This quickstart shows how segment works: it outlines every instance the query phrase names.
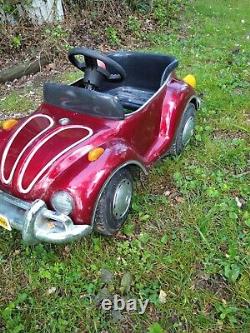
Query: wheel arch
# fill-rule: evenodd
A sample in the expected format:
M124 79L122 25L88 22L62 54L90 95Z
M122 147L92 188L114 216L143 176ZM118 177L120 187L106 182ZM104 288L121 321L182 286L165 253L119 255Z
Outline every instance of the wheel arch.
M124 166L123 168L127 168L131 173L133 177L133 179L137 179L141 171L142 172L146 175L148 174L148 172L144 166L139 163L131 162L133 163L130 163Z
M194 105L196 110L198 110L200 107L200 103L201 103L199 98L195 96L192 96L188 103L188 104L190 103Z
M99 192L97 199L95 203L91 221L91 225L93 226L94 224L96 212L98 204L99 201L107 185L115 174L119 171L123 169L128 169L131 173L134 179L137 178L138 172L142 171L146 176L148 173L147 169L146 168L143 164L138 161L134 160L130 160L128 161L127 161L122 164L114 169L110 175L106 180L103 185L100 191Z

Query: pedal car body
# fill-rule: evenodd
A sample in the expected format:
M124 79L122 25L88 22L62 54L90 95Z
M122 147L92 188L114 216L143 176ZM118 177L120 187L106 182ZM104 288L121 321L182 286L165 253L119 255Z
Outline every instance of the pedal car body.
M111 235L119 229L127 217L133 192L133 176L137 169L147 173L147 168L169 152L177 155L184 148L193 133L195 113L199 106L199 101L191 84L177 78L175 72L178 62L174 57L156 54L132 52L118 52L105 55L83 48L77 48L70 51L69 59L76 67L85 72L84 78L70 85L47 83L44 87L44 100L38 110L31 115L17 121L10 120L3 122L0 131L0 225L9 231L13 228L20 230L25 243L45 242L58 243L75 240L90 233L94 229L106 235ZM85 56L85 63L80 63L78 55Z

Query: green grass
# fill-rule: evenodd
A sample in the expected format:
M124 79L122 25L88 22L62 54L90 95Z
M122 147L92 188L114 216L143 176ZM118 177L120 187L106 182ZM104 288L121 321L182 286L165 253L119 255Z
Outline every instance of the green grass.
M0 112L3 113L17 113L28 112L26 111L32 109L33 105L31 97L29 96L22 95L16 92L12 92L12 93L0 99Z
M0 256L0 302L1 312L0 331L15 332L147 332L153 323L159 323L151 328L151 333L161 332L161 327L167 332L250 332L250 311L249 234L250 222L248 198L249 194L247 166L249 122L249 91L247 67L249 60L249 4L247 0L197 1L188 6L181 19L181 30L178 26L172 35L155 35L150 37L154 45L153 50L174 54L181 60L179 74L183 76L190 72L197 76L198 90L202 97L202 107L199 112L196 136L183 155L174 160L168 159L158 163L151 171L143 186L138 184L132 213L122 232L124 236L117 239L108 239L94 235L76 243L65 246L38 245L34 247L27 247L21 244L19 232L11 234L1 231ZM92 299L105 287L99 273L104 267L114 273L114 278L107 286L110 294L121 293L121 279L128 271L132 276L132 285L128 297L148 298L150 302L145 314L123 313L123 319L116 322L112 313L104 313ZM0 105L5 111L12 110L10 105L18 105L17 95L11 95ZM167 302L160 305L158 297L161 289L167 294ZM240 209L237 205L237 197L243 204ZM29 108L31 104L26 104L23 109Z

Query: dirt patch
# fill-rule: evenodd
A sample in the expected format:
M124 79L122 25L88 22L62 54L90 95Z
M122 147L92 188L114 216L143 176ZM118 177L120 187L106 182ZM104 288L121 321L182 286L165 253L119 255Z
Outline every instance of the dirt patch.
M223 299L228 300L231 298L232 293L227 283L222 276L218 274L210 275L207 274L203 272L200 272L195 278L194 283L193 285L195 289L205 290L209 291Z
M27 276L23 274L22 270L18 271L15 267L15 259L9 259L9 258L3 263L4 267L4 268L1 273L1 281L2 279L0 290L0 302L1 306L5 306L3 305L6 304L14 300L19 291L25 289L29 282ZM14 257L19 255L18 250L14 250L11 256Z
M101 51L106 51L111 49L124 48L128 49L133 48L147 47L147 34L151 31L155 32L162 28L157 21L152 13L143 13L132 11L130 7L123 2L108 1L104 7L99 5L94 8L82 8L80 12L76 10L77 15L71 14L66 16L64 21L59 24L48 24L40 26L35 26L27 22L21 22L13 26L9 25L0 26L1 35L0 48L0 69L1 69L42 54L48 55L57 60L55 65L60 65L65 62L68 48L75 46L83 46L91 48L97 48Z
M231 139L229 140L236 139L246 139L247 135L248 134L244 132L239 130L238 131L220 130L215 130L213 133L213 135L214 139L218 140Z

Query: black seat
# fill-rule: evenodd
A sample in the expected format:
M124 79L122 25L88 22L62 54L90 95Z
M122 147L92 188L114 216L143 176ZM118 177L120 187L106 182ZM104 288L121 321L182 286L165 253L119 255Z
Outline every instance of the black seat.
M133 111L137 110L138 108L144 104L153 96L154 92L155 91L149 90L145 90L137 89L133 87L129 87L128 86L124 87L119 87L108 91L109 94L114 96L117 97L122 106L126 109Z
M124 113L128 113L136 110L145 104L158 90L167 79L173 70L178 66L178 62L174 57L165 55L136 52L115 52L107 55L120 64L125 70L127 74L125 80L118 82L103 80L97 92L83 89L83 81L79 80L71 85L67 85L47 83L44 87L44 102L75 112L92 115L92 116L119 120L124 119ZM109 66L107 66L109 72L115 74Z
M166 80L171 73L178 65L178 61L172 56L151 53L133 52L114 52L107 55L120 64L125 70L127 75L125 80L119 83L103 81L99 91L109 94L118 98L123 107L132 111L136 110L148 101ZM111 73L113 68L108 68Z

